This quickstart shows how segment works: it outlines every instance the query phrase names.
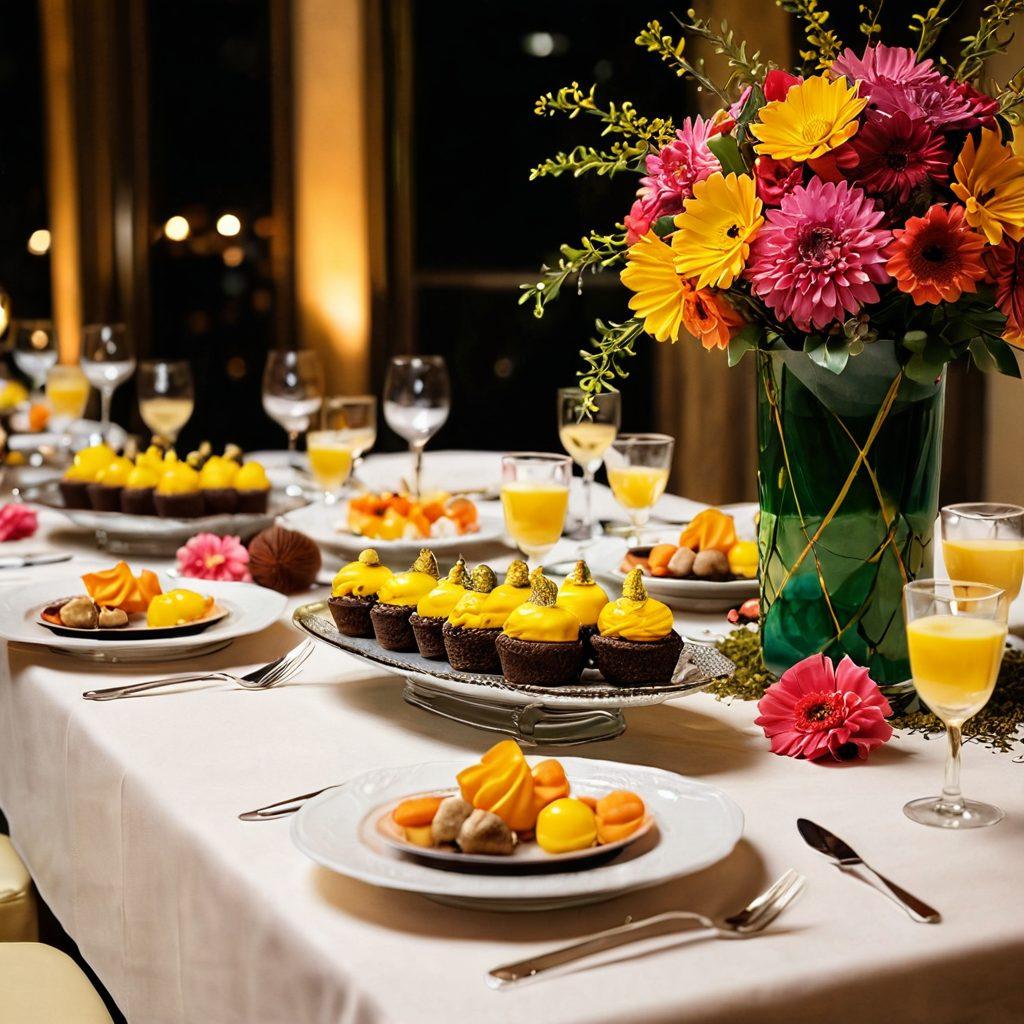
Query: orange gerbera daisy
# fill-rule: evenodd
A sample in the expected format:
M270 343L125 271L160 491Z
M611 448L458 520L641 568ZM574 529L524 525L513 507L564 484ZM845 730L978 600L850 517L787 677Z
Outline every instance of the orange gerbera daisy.
M973 135L968 135L954 167L955 181L950 187L965 206L968 224L984 233L990 245L999 245L1004 233L1017 242L1024 237L1024 156L1016 155L1012 147L1003 144L998 131L982 129L980 145L976 145Z
M708 351L727 348L735 329L744 325L744 320L727 301L709 289L696 290L688 283L689 291L684 298L682 310L682 324L701 344Z
M954 206L948 209L934 204L923 217L913 217L908 220L905 229L896 230L886 269L895 279L899 289L911 295L915 304L954 302L965 292L974 293L977 289L977 282L986 274L981 255L986 245L985 237L967 228L962 207Z

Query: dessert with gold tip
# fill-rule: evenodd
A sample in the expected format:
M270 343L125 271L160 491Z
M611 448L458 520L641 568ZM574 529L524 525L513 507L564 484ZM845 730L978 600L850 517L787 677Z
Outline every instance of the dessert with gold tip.
M425 658L433 660L446 660L446 654L443 636L443 626L449 614L466 592L466 586L469 580L464 559L460 557L446 577L438 581L436 586L419 600L415 613L409 618L420 654Z
M600 612L609 601L608 595L602 587L595 582L588 566L584 560L578 560L573 570L564 580L558 591L557 604L575 615L581 626L580 633L587 659L591 660L593 655L591 638L597 631L597 623Z
M387 650L405 652L417 650L416 639L409 621L421 598L436 586L439 574L436 558L431 550L424 548L408 571L393 574L382 582L377 593L377 601L369 611L377 642Z
M532 591L529 600L521 604L510 613L496 642L504 678L512 684L555 686L573 683L579 680L585 658L584 645L580 635L580 621L572 612L557 604L558 590L553 582L537 569L531 577Z
M466 592L453 607L441 629L446 655L452 667L460 671L487 673L500 673L500 661L497 654L496 641L508 611L491 609L488 602L497 584L496 576L489 566L482 564L473 569L466 587Z
M59 487L65 507L71 509L87 509L92 507L88 490L89 484L96 482L100 472L118 456L108 445L102 443L82 449L75 455L72 464L65 472L59 483Z
M665 604L649 597L644 583L642 570L637 568L630 571L624 580L621 597L607 604L600 613L598 620L598 632L592 639L597 666L606 682L614 685L635 686L667 684L671 682L683 645L681 637L673 630L673 614Z
M371 637L375 635L370 613L377 600L380 587L392 575L391 570L382 564L376 549L368 548L361 552L356 560L342 567L333 579L331 596L328 601L328 606L338 629L343 635L354 637Z

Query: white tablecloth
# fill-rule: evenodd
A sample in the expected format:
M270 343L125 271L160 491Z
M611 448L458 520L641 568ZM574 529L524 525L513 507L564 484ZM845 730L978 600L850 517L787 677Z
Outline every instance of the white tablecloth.
M444 908L419 897L380 890L320 870L290 845L287 822L240 823L240 811L342 780L370 767L445 759L474 760L494 737L406 706L398 678L381 676L338 652L321 648L296 680L265 692L242 691L211 683L125 701L86 703L82 689L160 673L96 668L36 649L10 650L0 660L0 805L41 892L133 1024L311 1024L472 1021L603 1022L905 1022L997 1024L1020 1020L1020 964L1024 949L1024 797L1022 760L967 744L966 791L1004 806L1008 818L996 828L960 834L918 827L901 814L904 801L939 789L944 743L899 735L863 766L815 765L772 756L747 703L723 704L704 694L629 713L626 735L573 753L649 764L712 782L730 793L746 814L745 837L729 859L697 875L593 907L538 914L509 915ZM486 969L589 932L669 908L731 913L789 866L809 876L809 890L766 936L742 943L689 938L652 953L624 950L616 963L502 993L484 986ZM805 847L794 826L800 814L832 827L892 877L942 910L939 926L917 925L885 899ZM297 640L286 623L210 657L203 663L235 670L274 657ZM68 565L33 573L70 574Z

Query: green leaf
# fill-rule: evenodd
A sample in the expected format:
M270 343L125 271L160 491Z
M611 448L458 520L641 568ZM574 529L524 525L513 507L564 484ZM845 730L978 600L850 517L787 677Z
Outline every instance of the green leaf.
M983 372L995 372L1019 379L1021 378L1021 371L1013 350L1003 339L991 336L980 336L971 340L968 346L972 361Z
M837 375L842 373L845 368L850 357L849 344L849 339L843 335L832 336L827 338L820 335L810 335L805 338L804 345L804 351L815 364Z
M937 337L929 337L919 351L911 350L913 354L904 367L904 371L911 380L923 384L933 384L941 374L944 366L953 359L955 354L945 341ZM915 334L920 332L908 332L908 334Z
M717 135L708 140L707 146L718 159L725 174L734 173L741 175L747 174L747 168L741 156L737 142L731 135Z
M923 352L928 342L929 338L928 334L924 331L920 330L912 330L906 332L903 337L903 343L906 348L913 352L918 353Z
M754 324L747 324L730 339L727 351L728 366L732 367L738 364L746 353L756 349L762 333L761 326Z
M659 238L663 237L675 230L675 215L668 215L658 218L652 225L652 229Z

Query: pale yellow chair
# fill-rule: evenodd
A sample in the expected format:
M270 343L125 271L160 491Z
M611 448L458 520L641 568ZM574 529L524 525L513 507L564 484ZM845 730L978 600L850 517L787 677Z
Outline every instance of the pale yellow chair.
M85 975L70 957L53 947L36 942L0 942L0 1024L114 1024L102 1000Z
M38 917L36 900L30 875L7 836L0 834L0 942L32 942L38 939Z

